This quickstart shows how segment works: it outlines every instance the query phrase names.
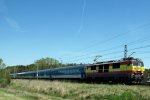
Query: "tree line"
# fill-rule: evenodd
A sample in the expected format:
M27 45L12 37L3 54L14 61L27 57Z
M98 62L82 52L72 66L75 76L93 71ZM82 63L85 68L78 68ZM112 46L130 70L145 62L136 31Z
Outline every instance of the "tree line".
M22 65L8 66L5 68L11 73L25 72L29 71L42 70L46 69L57 68L67 66L71 66L82 65L82 63L80 64L72 63L64 64L61 62L60 62L56 59L48 57L44 58L40 58L42 59L37 60L33 63L28 65Z

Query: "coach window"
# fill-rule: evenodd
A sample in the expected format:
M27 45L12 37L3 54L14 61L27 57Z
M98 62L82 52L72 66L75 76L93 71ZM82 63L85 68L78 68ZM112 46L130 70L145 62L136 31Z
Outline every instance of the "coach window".
M113 63L113 68L115 69L116 68L120 68L120 63Z
M94 65L95 66L91 66L91 70L96 70L96 66Z
M73 69L72 70L71 68L70 73L73 73Z

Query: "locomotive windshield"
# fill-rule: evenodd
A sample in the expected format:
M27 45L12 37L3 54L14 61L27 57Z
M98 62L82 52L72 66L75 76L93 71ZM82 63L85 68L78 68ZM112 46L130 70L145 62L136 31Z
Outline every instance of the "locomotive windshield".
M134 61L133 64L133 66L138 66L138 62L136 61Z
M133 61L133 66L139 66L144 67L144 63L141 61Z
M140 62L140 66L143 67L144 67L144 63L142 62Z

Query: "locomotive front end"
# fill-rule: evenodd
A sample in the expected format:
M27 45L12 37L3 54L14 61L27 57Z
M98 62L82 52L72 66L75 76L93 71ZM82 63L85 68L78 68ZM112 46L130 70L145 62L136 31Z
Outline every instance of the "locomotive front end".
M132 67L133 65L132 69L133 73L132 74L133 80L137 83L141 83L141 82L143 78L145 69L143 61L139 59L133 59L132 62Z

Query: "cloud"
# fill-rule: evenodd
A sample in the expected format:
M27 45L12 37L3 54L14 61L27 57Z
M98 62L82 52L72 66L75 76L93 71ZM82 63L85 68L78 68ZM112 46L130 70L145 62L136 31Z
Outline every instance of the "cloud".
M18 23L14 20L12 18L6 17L5 18L6 22L13 28L17 31L22 32L23 32L20 27Z
M79 33L80 35L83 27L84 22L83 24L84 20L84 18L86 6L86 0L83 0L83 5L82 10L81 19L78 31L77 32L76 36L79 36Z
M25 32L21 30L21 28L17 22L18 21L16 21L7 15L8 11L8 9L6 5L5 4L5 0L0 0L0 16L1 20L5 20L8 24L8 25L14 29L15 30L19 32Z
M17 22L10 18L6 17L5 18L6 22L12 27L16 29L20 29L19 24L18 26Z
M19 25L15 20L9 17L5 16L4 15L4 20L7 22L10 27L19 32L24 32Z

